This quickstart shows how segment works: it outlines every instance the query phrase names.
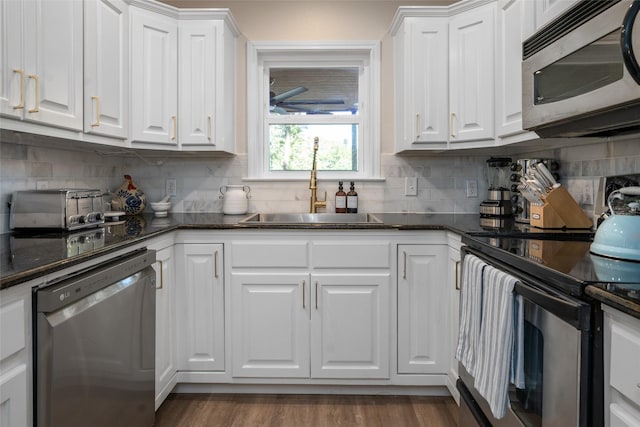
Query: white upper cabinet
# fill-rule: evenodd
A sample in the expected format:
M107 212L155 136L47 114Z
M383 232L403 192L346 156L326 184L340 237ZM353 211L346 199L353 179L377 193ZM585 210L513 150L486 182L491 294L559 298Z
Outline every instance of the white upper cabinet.
M178 143L177 90L178 92L177 63L178 24L176 19L136 7L130 7L131 23L131 140L133 146L146 147L178 148Z
M128 88L129 66L128 56L129 46L128 31L129 25L127 4L122 0L92 0L85 3L84 66L84 132L124 139L128 137Z
M179 120L178 125L180 146L186 150L204 150L233 152L235 148L235 62L235 46L238 33L222 19L215 20L184 20L179 22Z
M496 51L496 135L501 138L537 138L535 134L523 131L522 126L522 43L533 31L533 22L531 15L534 3L527 0L500 0L498 5Z
M491 0L466 0L447 7L440 6L426 7L401 7L396 14L391 29L394 45L395 145L397 152L409 150L435 150L495 146L495 86L496 2Z
M449 132L448 111L448 17L406 17L394 37L394 57L395 67L394 74L396 118L396 147L398 151L430 147L439 148L446 147Z
M42 0L14 0L0 2L1 43L0 90L0 110L2 114L25 120L73 130L82 130L83 52L83 2L71 0L50 1Z
M494 60L495 3L489 4L463 12L452 17L449 25L450 37L450 74L449 91L450 113L450 142L455 143L465 141L489 140L494 138Z
M535 15L535 30L539 29L561 14L578 1L579 0L537 0L534 2L535 6L534 17Z

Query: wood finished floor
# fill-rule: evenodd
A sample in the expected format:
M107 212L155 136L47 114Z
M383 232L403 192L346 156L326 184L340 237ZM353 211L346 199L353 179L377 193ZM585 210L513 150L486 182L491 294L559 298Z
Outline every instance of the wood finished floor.
M252 427L256 426L285 427L337 427L341 426L392 427L458 427L458 407L452 397L388 396L313 395L202 394L171 394L157 411L154 427Z

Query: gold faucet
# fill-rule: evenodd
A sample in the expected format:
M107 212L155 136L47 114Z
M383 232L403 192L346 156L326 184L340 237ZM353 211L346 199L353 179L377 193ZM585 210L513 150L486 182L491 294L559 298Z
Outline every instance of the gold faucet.
M318 208L326 208L327 203L326 198L326 190L325 193L325 200L317 200L317 181L316 177L317 173L317 166L316 159L318 148L319 138L315 136L314 141L313 165L310 176L310 180L309 187L311 191L310 204L310 213L316 213Z

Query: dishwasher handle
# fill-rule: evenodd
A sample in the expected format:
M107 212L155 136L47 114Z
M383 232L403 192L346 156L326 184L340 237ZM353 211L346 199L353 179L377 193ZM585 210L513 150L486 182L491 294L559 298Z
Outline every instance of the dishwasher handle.
M58 310L125 278L132 276L150 266L156 262L156 254L154 250L144 248L115 258L106 262L95 265L72 276L64 278L36 291L36 311L40 313L50 313Z

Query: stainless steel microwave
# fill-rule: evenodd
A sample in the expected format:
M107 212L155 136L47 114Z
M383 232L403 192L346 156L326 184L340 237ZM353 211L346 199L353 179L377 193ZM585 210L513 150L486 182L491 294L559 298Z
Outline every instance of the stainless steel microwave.
M565 137L595 135L605 136L625 132L640 132L640 22L637 17L640 10L640 0L581 0L553 21L546 25L523 43L523 128L537 132L542 137Z

